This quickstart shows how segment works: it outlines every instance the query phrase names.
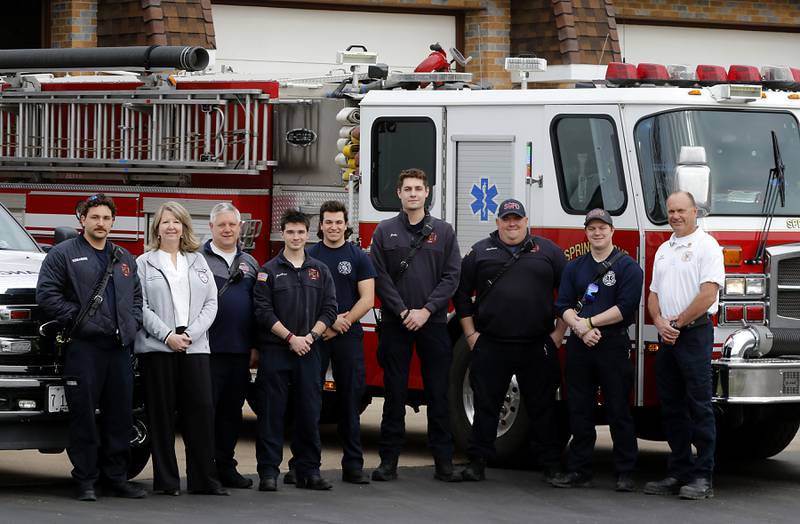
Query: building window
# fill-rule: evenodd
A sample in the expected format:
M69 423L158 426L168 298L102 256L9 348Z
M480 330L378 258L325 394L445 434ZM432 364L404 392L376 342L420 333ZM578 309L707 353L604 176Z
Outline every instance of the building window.
M371 177L371 199L375 209L383 211L399 211L401 207L396 191L397 178L401 170L412 168L422 169L426 173L430 187L435 186L436 164L436 130L434 122L430 118L418 117L386 117L377 119L372 126ZM429 206L432 193L427 202Z
M624 176L615 125L610 117L599 115L571 115L557 117L551 127L560 197L564 209L571 214L583 214L594 208L604 208L612 214L619 214L624 210L626 203Z

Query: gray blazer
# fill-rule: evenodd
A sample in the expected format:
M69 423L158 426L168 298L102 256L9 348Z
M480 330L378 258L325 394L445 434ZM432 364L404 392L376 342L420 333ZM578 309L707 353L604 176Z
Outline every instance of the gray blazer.
M164 341L175 328L174 307L168 281L159 263L159 258L155 251L148 251L137 258L138 274L142 285L143 307L143 326L137 334L134 353L165 352L173 352ZM217 289L213 275L204 257L198 252L186 252L189 275L189 324L185 331L191 337L192 343L187 350L188 354L210 353L207 331L215 319L217 311Z

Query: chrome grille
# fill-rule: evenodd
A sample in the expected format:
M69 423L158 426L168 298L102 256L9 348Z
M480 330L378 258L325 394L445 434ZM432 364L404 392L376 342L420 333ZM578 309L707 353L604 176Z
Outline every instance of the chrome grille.
M779 290L777 294L777 314L783 317L800 319L800 291Z
M792 258L779 261L778 266L778 272L777 279L778 285L800 285L800 257L796 258Z

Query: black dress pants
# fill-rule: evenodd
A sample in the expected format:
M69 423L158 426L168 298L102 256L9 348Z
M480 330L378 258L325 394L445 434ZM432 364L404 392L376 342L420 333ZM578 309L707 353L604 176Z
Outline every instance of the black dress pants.
M91 488L98 479L101 472L105 478L112 482L126 481L133 421L132 416L133 374L129 349L121 347L114 336L106 338L89 340L73 339L66 348L64 374L67 384L65 391L70 415L68 455L73 466L72 476L82 487ZM101 413L97 421L95 411L98 407Z
M572 439L567 456L567 467L569 471L592 475L592 455L596 439L595 423L594 419L598 387L602 392L613 443L613 457L617 474L630 473L634 470L637 454L637 443L634 424L629 405L630 396L633 383L633 365L629 357L630 343L627 331L620 330L616 333L603 335L597 345L588 348L578 337L572 335L567 339L566 378Z
M224 353L211 354L210 360L212 391L212 400L214 408L215 442L215 459L218 472L230 472L236 468L237 462L234 457L235 449L239 436L242 420L242 409L250 381L249 354Z
M151 427L151 436L153 455L154 491L180 489L180 479L175 451L176 411L180 419L180 426L185 445L187 486L188 491L205 491L221 488L214 460L214 438L210 367L208 354L191 354L175 352L152 352L137 355L141 364L145 393L146 407Z
M405 435L405 415L408 392L408 381L412 352L415 348L420 361L427 406L428 426L428 445L436 459L452 460L454 448L450 427L448 398L449 376L452 359L452 347L446 324L428 322L420 330L413 332L406 329L397 317L383 316L378 351L378 361L384 372L385 395L380 433L379 452L383 462L397 459L403 447Z

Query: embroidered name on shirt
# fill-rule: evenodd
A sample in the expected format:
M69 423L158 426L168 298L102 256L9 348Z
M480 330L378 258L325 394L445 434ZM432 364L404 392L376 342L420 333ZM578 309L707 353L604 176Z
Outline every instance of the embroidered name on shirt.
M86 261L89 259L86 257L77 257L79 258L75 258L71 259L71 262L76 263L74 262Z
M275 276L276 281L278 278L287 276L287 273L283 272L285 273L280 273Z

